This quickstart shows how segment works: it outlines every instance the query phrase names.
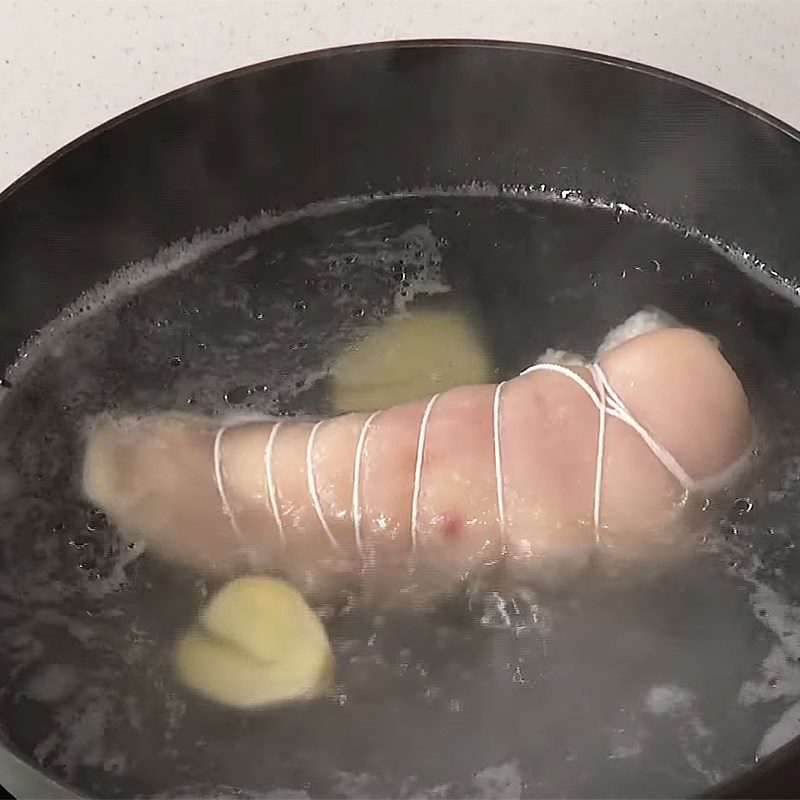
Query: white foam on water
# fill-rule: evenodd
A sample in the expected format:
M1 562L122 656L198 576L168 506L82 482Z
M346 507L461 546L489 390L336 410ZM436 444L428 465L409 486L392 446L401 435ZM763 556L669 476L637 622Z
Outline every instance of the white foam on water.
M476 773L471 783L471 795L482 800L519 800L522 796L524 785L520 772L518 761L510 761L499 765L487 767Z
M800 734L800 701L790 706L772 726L765 732L756 752L756 760L766 757L796 737Z
M62 310L58 317L47 324L21 347L17 361L6 370L5 377L9 383L21 381L42 354L57 354L63 350L65 334L100 311L115 306L155 282L190 266L199 260L232 244L253 237L270 229L309 217L317 217L357 209L372 203L422 196L437 196L444 193L438 190L420 190L344 198L310 204L300 209L281 213L263 211L249 218L240 218L226 226L198 233L189 239L182 239L167 245L150 258L123 266L104 281L90 288ZM404 298L399 292L395 307L401 309L420 294L437 293L450 290L438 275L428 274L412 280ZM250 247L236 257L235 264L243 263L255 257L256 251ZM412 236L427 232L428 239L432 235L423 225L408 232Z
M525 784L517 761L511 761L497 765L490 765L474 773L469 782L465 795L483 800L519 800L523 795ZM337 772L333 790L350 800L368 800L385 795L385 788L378 776L365 772L356 773L344 771ZM454 790L460 797L464 789L459 790L453 783L441 783L428 786L420 785L415 776L411 776L394 792L393 796L405 798L418 798L422 800L432 800L453 796Z
M298 209L280 213L263 211L249 218L240 218L227 225L168 244L150 258L123 266L104 281L87 290L21 347L17 361L6 370L6 380L11 383L20 380L44 352L57 352L63 345L65 333L100 310L117 304L140 291L149 284L185 268L201 259L234 243L306 217L324 216L397 199L453 197L513 198L540 202L583 206L636 216L674 229L703 242L794 303L800 302L800 285L780 275L746 250L709 236L698 229L683 226L649 211L600 197L587 197L579 190L520 184L498 186L479 182L454 187L432 186L342 198L313 203ZM418 295L445 292L449 290L439 276L421 275L396 296L396 309L401 310ZM235 263L243 263L255 257L253 247L236 256Z
M34 757L41 763L47 760L63 768L70 780L77 766L99 767L108 756L104 743L104 736L114 716L113 703L107 693L95 689L80 707L79 712L69 708L61 710L58 715L60 724L33 749ZM63 737L60 730L65 727L69 729L69 737Z
M705 755L709 749L712 738L711 732L695 708L695 698L693 694L682 687L674 685L658 685L650 689L645 698L644 703L645 710L653 715L670 717L678 724L678 742L680 750L687 764L710 784L719 782L723 777L720 771L706 764Z
M354 773L343 771L337 771L333 787L335 792L340 794L349 800L366 800L370 798L380 796L379 788L380 783L377 777L366 772Z
M749 599L757 619L773 633L777 641L762 663L759 676L743 683L739 692L738 701L741 705L750 706L760 703L771 703L779 700L792 701L775 722L764 732L755 754L757 760L770 754L800 734L800 608L791 606L774 590L760 581L755 576L760 563L755 557L747 566L739 567L737 573L754 587Z
M684 714L691 711L693 700L692 694L683 688L672 685L654 686L648 693L645 699L645 709L653 714L664 715Z
M604 352L613 348L635 337L666 328L677 326L677 322L668 314L656 308L645 308L610 330L597 350L598 356Z
M621 729L616 729L609 734L610 746L609 759L623 759L632 758L640 755L643 750L643 733L640 731L633 732Z
M233 798L240 800L311 800L311 796L305 790L285 789L276 789L266 792L260 792L224 784L183 784L155 794L152 797L162 799L197 798L201 797L210 800L229 800Z
M37 673L33 676L24 689L24 693L30 698L46 704L58 703L64 700L78 686L78 677L74 665L47 664Z

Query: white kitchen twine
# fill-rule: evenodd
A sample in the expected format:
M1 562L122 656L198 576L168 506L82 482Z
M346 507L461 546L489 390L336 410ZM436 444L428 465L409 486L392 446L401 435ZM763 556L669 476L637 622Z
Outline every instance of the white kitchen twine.
M213 446L213 467L215 484L223 513L229 518L233 532L242 546L244 554L252 567L256 562L256 556L250 548L244 546L244 539L234 511L230 504L225 486L224 474L222 466L221 450L223 434L232 426L224 425L216 431Z
M233 530L237 537L241 538L241 533L234 513L229 503L225 487L221 456L221 448L223 435L227 431L229 426L222 426L217 431L214 439L213 448L213 463L215 484L220 500L223 513L229 518Z
M317 488L314 473L313 448L317 432L325 420L319 420L312 428L308 439L306 451L306 468L309 493L316 513L319 521L326 535L333 547L338 548L339 544L334 535L324 515Z
M361 528L362 517L361 500L361 470L364 448L369 427L380 412L376 411L367 418L361 430L356 449L355 460L352 505L354 536L357 550L363 561L364 555L363 542Z
M633 416L612 386L597 362L587 365L596 387L592 387L583 377L571 368L556 363L540 363L521 371L520 377L539 371L547 371L560 374L575 382L589 397L599 412L599 424L593 504L593 520L596 542L601 542L602 477L608 416L618 419L634 430L660 462L687 492L701 485L689 476L670 452L657 442L652 436ZM501 539L505 541L507 523L500 430L502 389L507 384L501 381L495 388L492 406L493 451L497 502ZM419 427L412 494L411 523L412 552L416 551L419 535L419 511L422 472L424 464L427 436L431 414L440 394L430 397L425 409ZM352 507L354 535L357 552L364 558L361 497L363 491L362 464L367 434L373 422L380 412L376 411L366 418L359 435L355 455ZM323 420L312 426L306 446L306 466L308 489L315 512L322 528L333 547L340 547L323 512L314 472L313 448ZM270 510L282 542L287 543L280 511L273 471L273 456L275 440L284 421L278 421L271 429L264 452L265 477ZM214 477L223 512L230 520L235 534L242 536L227 497L221 461L221 442L228 425L217 430L214 442Z
M269 509L277 528L282 544L286 545L286 537L278 499L278 494L274 474L274 448L278 433L285 420L281 420L272 426L264 449L264 471ZM322 509L314 473L313 449L317 433L324 420L320 420L312 428L307 442L306 453L306 467L308 488L312 503L320 523L332 546L339 548L339 543L335 538ZM215 483L223 511L230 520L235 533L241 536L235 514L230 505L225 488L221 460L221 444L223 435L229 426L223 426L216 433L213 450Z
M277 494L277 490L273 473L273 454L275 441L278 433L285 421L283 420L274 424L268 437L264 453L264 460L265 478L268 494L269 506L277 528L282 544L286 546L286 537L280 512Z
M418 537L418 527L419 505L421 486L421 477L424 460L426 439L430 416L434 405L440 395L436 394L430 398L424 411L419 430L412 496L411 525L412 554L416 552Z
M497 383L493 397L492 414L493 448L496 488L496 494L498 510L498 517L500 528L502 544L505 545L506 518L505 511L504 486L500 445L500 402L502 389L506 382Z
M549 371L564 375L574 381L585 391L599 411L599 425L593 505L593 520L596 542L601 541L601 512L603 467L608 415L613 416L633 428L660 462L687 491L694 489L697 485L668 451L656 441L631 413L611 385L599 364L595 362L587 366L598 389L593 389L585 379L572 369L558 364L542 363L528 368L519 375L523 376L539 371ZM501 443L501 399L505 382L499 382L493 394L492 414L493 448L498 518L502 543L505 544L507 523ZM425 444L430 414L439 395L434 395L427 404L420 426L413 488L411 526L412 552L416 549L419 531L418 520L422 469L424 462Z
M608 415L615 417L636 431L654 455L686 491L691 491L698 485L686 472L672 455L652 437L650 433L636 420L611 385L599 364L595 362L587 366L598 389L594 390L583 377L573 370L560 364L540 363L525 369L519 376L524 376L537 371L550 371L566 376L579 385L586 393L599 411L599 425L593 508L593 521L596 541L600 543L601 519L602 477ZM499 384L495 393L494 412L494 436L497 495L501 532L504 537L505 509L499 430L499 411L500 389L503 384Z

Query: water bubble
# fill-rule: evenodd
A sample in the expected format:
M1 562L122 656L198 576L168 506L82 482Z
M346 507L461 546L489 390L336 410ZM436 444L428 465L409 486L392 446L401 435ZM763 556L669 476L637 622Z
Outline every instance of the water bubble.
M661 272L662 267L661 266L660 262L657 260L651 260L650 264L651 264L656 272Z
M250 387L242 386L236 386L227 391L224 396L225 401L229 404L239 404L245 402L248 397L250 396L252 391Z
M685 272L681 277L681 282L686 283L691 282L694 278L694 274L691 272Z
M740 517L745 516L751 512L753 508L753 501L748 497L737 498L733 505L732 509L735 514Z
M523 672L521 665L517 664L514 669L514 672L512 676L512 682L517 683L523 685L527 685L528 681Z
M86 530L93 531L101 530L107 527L108 522L104 513L99 509L90 509L86 514Z
M735 525L732 524L728 521L722 521L720 524L720 530L724 539L727 541L729 541L739 533Z
M489 592L480 599L482 607L480 621L481 626L491 628L503 629L512 628L512 621L508 611L508 605L506 600L499 592Z
M121 772L125 765L125 760L123 756L115 756L104 761L102 767L107 772Z
M84 533L78 533L70 536L67 540L68 545L73 548L81 550L93 544L94 538Z
M425 689L424 694L425 700L435 700L442 692L442 688L437 686L432 686Z

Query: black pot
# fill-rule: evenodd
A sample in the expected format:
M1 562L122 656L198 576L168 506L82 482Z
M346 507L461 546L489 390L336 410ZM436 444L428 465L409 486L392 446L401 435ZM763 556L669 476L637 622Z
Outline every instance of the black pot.
M0 262L3 268L0 361L15 362L19 346L86 290L126 264L152 257L163 245L268 209L289 210L341 197L387 194L424 187L474 187L474 194L522 198L532 191L602 201L610 210L594 242L602 241L608 274L640 246L614 234L614 218L636 212L647 223L662 217L692 240L702 234L767 264L775 275L735 278L737 302L750 313L744 326L771 341L776 362L791 358L794 311L762 283L800 277L800 133L736 99L667 73L602 56L523 44L444 41L392 43L339 49L277 60L203 81L142 106L93 131L52 156L0 195ZM576 342L561 327L564 315L522 325L528 297L585 279L591 257L551 279L547 259L532 246L500 259L472 259L464 285L476 298L503 370L520 367L530 348L519 348L522 339L584 346L642 300L680 308L691 323L710 326L697 293L681 294L679 282L657 299L620 289L604 305L588 303ZM54 710L21 718L16 699L0 692L0 731L12 750L31 765L43 761L53 777L83 792L106 790L125 795L159 791L144 776L94 779L79 771L69 774L39 748ZM713 791L713 796L795 796L800 790L798 747L790 743L747 773ZM6 641L0 648L0 673L12 684ZM0 548L0 576L20 568ZM26 599L0 595L20 613ZM502 238L502 231L489 231L483 239ZM29 718L36 735L22 731ZM316 236L313 223L303 235ZM757 385L757 369L747 379Z

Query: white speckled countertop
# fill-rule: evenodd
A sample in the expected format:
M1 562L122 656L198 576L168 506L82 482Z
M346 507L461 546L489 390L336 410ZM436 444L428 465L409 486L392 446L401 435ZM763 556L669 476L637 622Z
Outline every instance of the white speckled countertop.
M137 104L198 79L277 56L331 46L388 39L466 37L533 41L596 51L657 66L702 81L754 104L800 128L800 0L439 0L226 0L118 0L109 3L98 0L0 0L0 191L56 149L99 124ZM58 794L0 750L0 782L20 797Z
M141 102L201 78L244 65L291 53L357 42L404 38L472 37L534 41L602 52L671 70L732 93L800 128L800 0L423 0L174 0L101 2L97 0L0 0L0 108L0 190L62 145L95 126Z

